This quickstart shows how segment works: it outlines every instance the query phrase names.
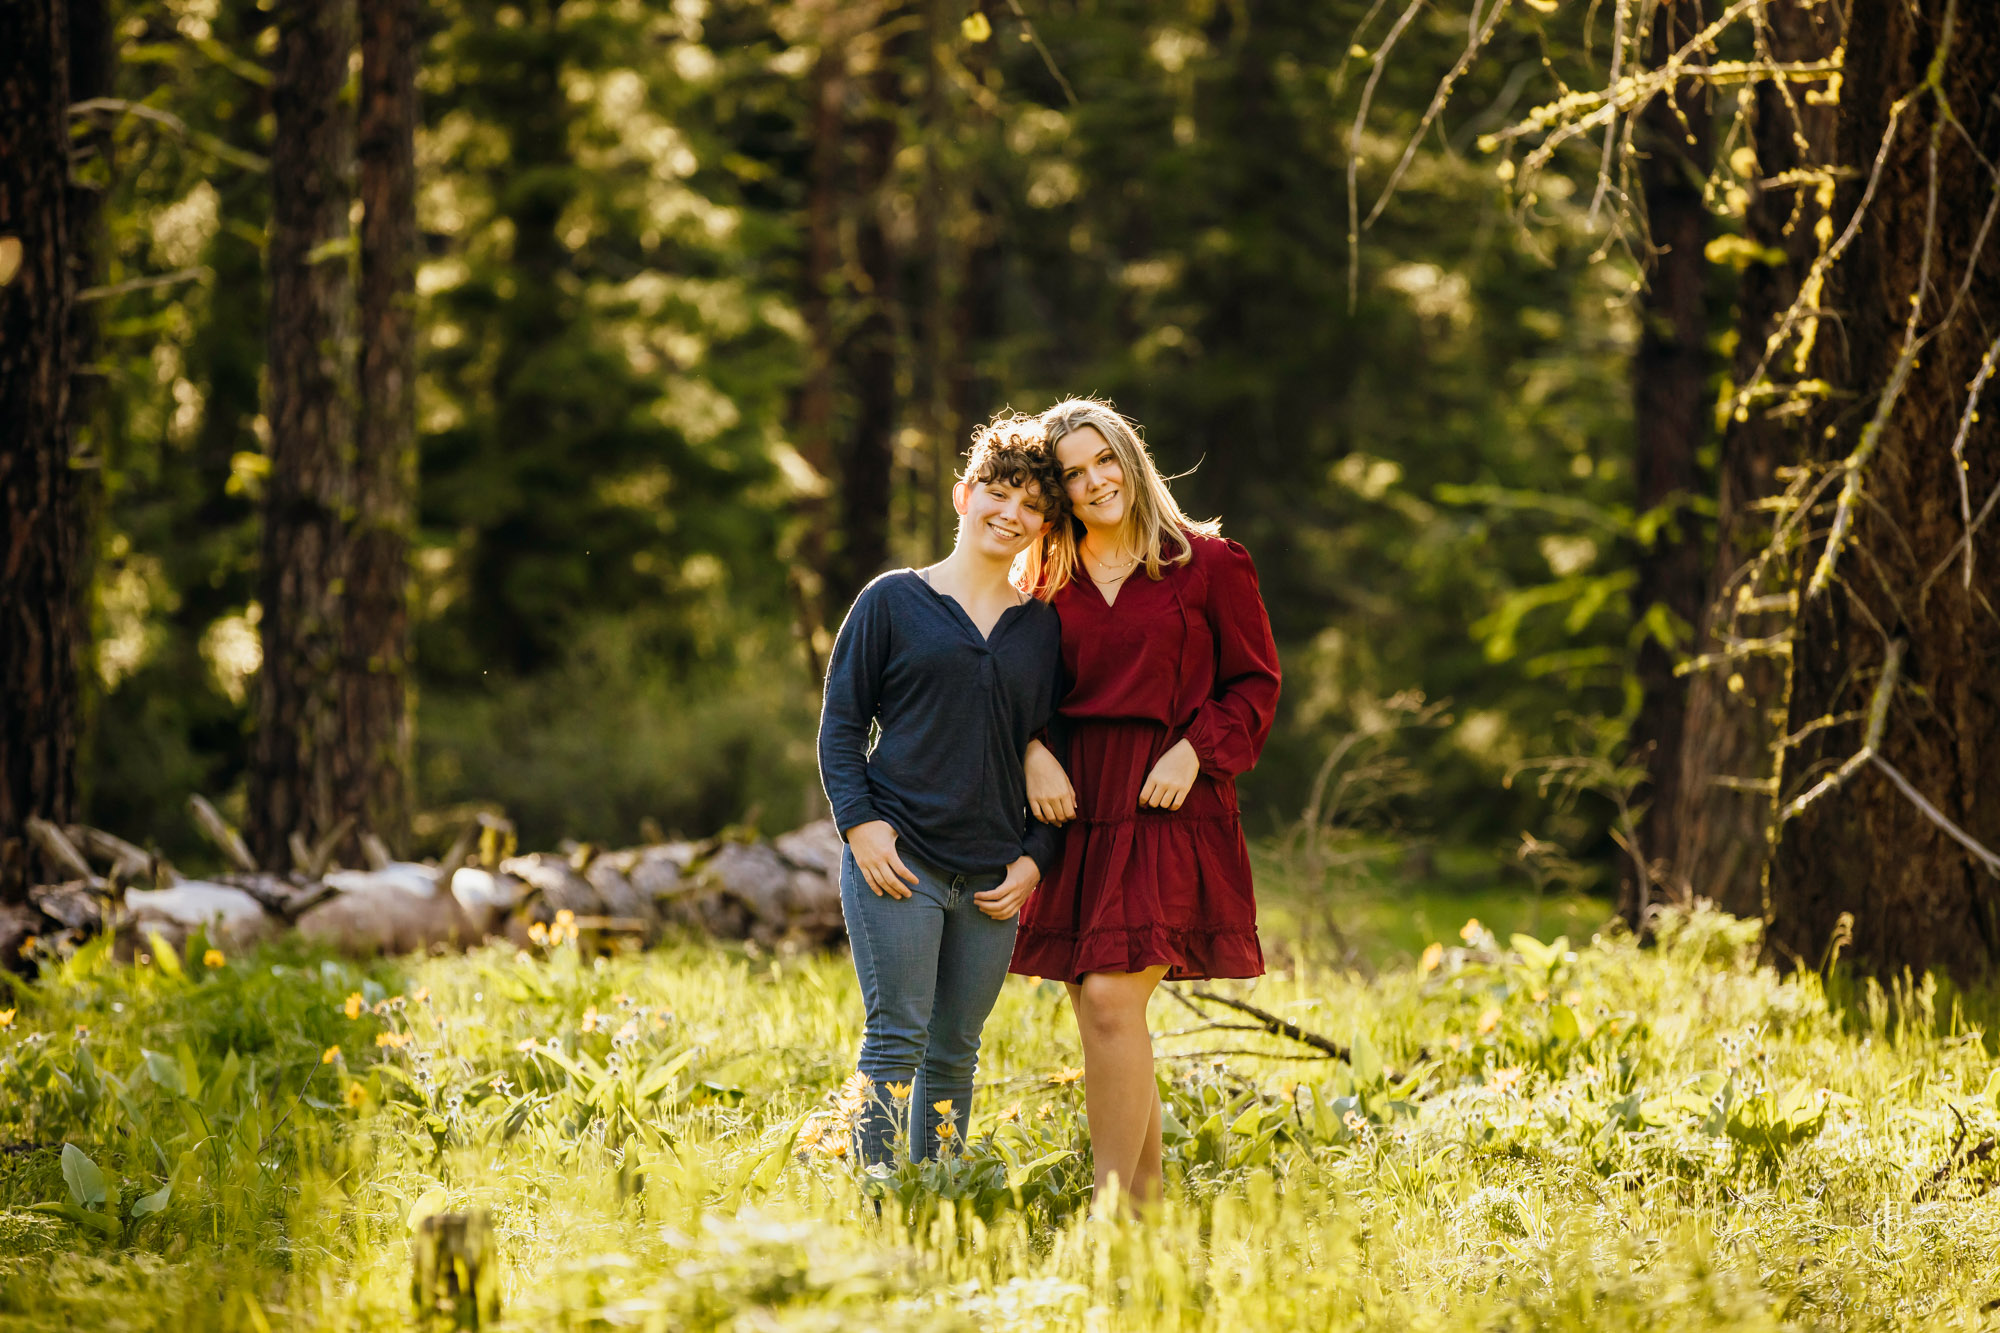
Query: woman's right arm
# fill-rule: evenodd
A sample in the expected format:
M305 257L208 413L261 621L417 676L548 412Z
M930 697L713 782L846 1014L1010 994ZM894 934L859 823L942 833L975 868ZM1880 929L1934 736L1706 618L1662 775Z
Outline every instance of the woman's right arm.
M822 780L840 835L848 841L862 875L877 894L905 898L909 892L898 880L917 881L895 852L896 831L875 809L868 780L866 759L869 731L879 709L881 683L892 648L890 619L876 589L865 589L840 628L828 664L818 741Z
M1029 807L1035 818L1048 825L1059 826L1074 818L1076 813L1076 798L1073 786L1063 765L1039 737L1030 740L1024 756L1024 773Z

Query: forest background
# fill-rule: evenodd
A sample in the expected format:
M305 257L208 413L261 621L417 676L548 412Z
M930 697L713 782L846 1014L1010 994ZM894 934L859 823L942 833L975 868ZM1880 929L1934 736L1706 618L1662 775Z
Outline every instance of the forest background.
M1280 724L1243 797L1253 832L1328 844L1416 877L1599 887L1636 919L1648 901L1700 891L1753 916L1765 911L1764 852L1782 811L1883 736L1868 700L1896 693L1904 646L1845 654L1851 616L1821 638L1824 690L1794 698L1790 622L1839 515L1826 484L1861 475L1867 408L1893 416L1908 365L1824 373L1785 307L1817 278L1873 156L1881 110L1907 89L1841 94L1843 18L1830 3L1735 6L1701 42L1697 6L1473 5L1470 14L1359 3L674 3L446 0L415 10L413 483L400 597L408 654L385 672L413 718L395 851L437 850L471 807L504 810L529 846L796 824L821 813L811 749L821 661L847 600L879 568L936 559L951 541L947 484L972 425L995 410L1096 392L1139 420L1189 512L1217 516L1256 556L1288 676ZM276 167L289 161L273 100L288 93L279 4L118 1L72 53L73 178L94 200L71 460L86 485L87 660L76 729L75 814L184 859L202 856L184 801L202 791L253 831L274 487L290 484L269 416ZM1932 888L1970 921L1993 828L1991 687L1976 687L1942 827L1869 770L1845 796L1901 809L1956 878ZM1854 22L1894 43L1880 78L1914 78L1978 80L1990 17L1885 19L1867 4ZM1956 385L1904 431L1909 447L1971 462L1974 505L1990 483L1990 428L1976 429L1978 348L1939 360ZM1993 295L1988 178L1946 172L1953 317ZM1967 555L1963 662L1991 664L1993 615ZM351 146L327 139L314 162L362 228ZM1965 153L1990 169L1991 96L1960 107ZM363 235L345 229L310 258L367 281ZM1914 543L1977 549L1970 505ZM1802 949L1825 944L1841 901L1800 910ZM373 329L336 321L332 356L365 360ZM1877 208L1925 198L1921 170L1888 179ZM330 94L351 115L366 83L358 53ZM1781 776L1782 732L1822 745ZM1842 413L1839 451L1813 443L1828 403ZM1884 957L1930 962L1922 942L1884 944ZM1920 718L1938 697L1926 676L1907 694ZM1938 218L1938 137L1931 138L1930 217ZM1775 384L1765 339L1797 364ZM1590 87L1617 113L1599 136Z

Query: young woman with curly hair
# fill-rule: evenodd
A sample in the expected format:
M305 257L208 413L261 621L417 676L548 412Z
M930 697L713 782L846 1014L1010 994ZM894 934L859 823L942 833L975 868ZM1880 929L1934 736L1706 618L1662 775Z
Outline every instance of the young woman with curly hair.
M863 589L838 633L828 667L818 743L823 783L843 839L842 902L866 1012L858 1069L875 1087L858 1129L861 1161L882 1162L893 1153L895 1105L913 1108L907 1129L912 1158L929 1157L943 1133L964 1138L982 1028L1006 976L1021 904L1054 859L1059 835L1028 818L1023 763L1027 741L1051 719L1061 678L1057 612L1013 585L1016 558L1038 547L1063 509L1059 480L1035 419L1005 414L979 430L953 498L960 519L953 553L933 566L884 573ZM905 1085L905 1103L887 1091Z

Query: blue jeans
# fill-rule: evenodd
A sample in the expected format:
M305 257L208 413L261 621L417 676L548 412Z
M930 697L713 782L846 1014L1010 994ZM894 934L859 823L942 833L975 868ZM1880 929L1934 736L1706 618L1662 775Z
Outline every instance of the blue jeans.
M1018 918L997 922L977 909L972 895L1001 884L1005 872L957 876L930 867L903 851L902 860L920 878L909 899L878 896L861 875L849 850L842 855L841 898L866 1014L858 1069L873 1082L876 1099L860 1120L859 1158L865 1165L890 1160L892 1139L901 1127L892 1112L906 1108L891 1097L887 1084L911 1084L910 1105L919 1109L910 1155L919 1160L933 1155L942 1118L933 1105L948 1098L960 1143L966 1131L982 1027L999 995L1011 958Z

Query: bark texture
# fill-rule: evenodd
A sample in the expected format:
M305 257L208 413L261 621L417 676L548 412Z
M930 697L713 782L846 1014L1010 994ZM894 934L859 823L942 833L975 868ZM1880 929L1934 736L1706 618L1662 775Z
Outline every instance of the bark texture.
M359 177L361 200L360 404L355 465L353 526L350 539L342 708L346 734L342 757L357 767L339 783L344 811L399 852L407 848L412 800L409 553L417 484L415 389L415 292L416 232L414 140L418 116L416 74L420 56L416 0L360 0L362 85L359 131Z
M1633 598L1635 618L1650 623L1640 642L1636 666L1642 699L1628 739L1636 758L1649 773L1637 850L1647 866L1626 865L1621 888L1620 912L1634 927L1642 924L1649 903L1659 898L1659 870L1675 848L1687 689L1674 672L1678 634L1698 621L1707 577L1700 533L1686 505L1703 487L1698 454L1709 433L1705 246L1710 222L1702 191L1710 160L1708 97L1697 80L1688 79L1644 107L1635 130L1638 170L1654 256L1641 304L1642 335L1633 363L1636 505L1641 514L1668 513L1639 552ZM1702 5L1686 1L1657 9L1650 34L1649 65L1659 69L1701 28Z
M880 43L867 85L868 101L855 128L856 158L852 200L854 245L852 272L855 306L853 331L843 340L840 359L853 395L853 412L839 457L840 544L835 563L836 581L829 591L831 606L846 607L864 584L888 565L892 483L899 409L896 307L901 295L897 262L886 219L886 192L898 148L902 69L907 42L900 37Z
M0 901L21 901L29 880L43 875L24 833L32 815L63 823L73 817L79 685L78 658L85 634L78 577L82 551L78 474L70 465L71 318L73 299L68 191L68 33L65 7L41 0L10 5L0 46Z
M1847 176L1835 200L1835 222L1843 229L1857 208L1886 135L1879 185L1849 249L1833 271L1825 298L1839 322L1821 324L1818 369L1836 388L1854 390L1812 422L1821 464L1835 471L1834 490L1857 459L1864 491L1838 553L1837 582L1803 604L1795 637L1781 798L1807 791L1863 746L1866 714L1898 644L1902 658L1875 753L1971 839L2000 850L2000 619L1994 604L2000 548L1991 522L1977 534L1969 585L1961 549L1964 494L1974 511L2000 484L2000 417L1989 394L1982 420L1970 422L1961 474L1951 453L1976 373L2000 326L2000 247L1983 228L1995 198L1990 164L2000 157L2000 7L1955 0L1854 0L1836 149ZM1968 982L1990 973L1999 941L2000 882L1871 762L1782 825L1769 878L1768 946L1781 963L1818 965L1845 914L1852 914L1851 956L1880 974L1937 966ZM1815 541L1805 548L1801 580L1812 577L1834 515L1830 499L1814 514ZM1916 327L1924 341L1913 363L1905 356L1905 324L1920 293ZM1916 91L1891 132L1892 107L1936 69L1937 91ZM1896 392L1878 438L1870 429L1885 392ZM1946 104L1964 129L1939 124Z
M1753 395L1724 425L1717 481L1717 542L1697 652L1717 661L1690 676L1672 874L1683 897L1704 896L1735 915L1762 916L1773 806L1772 790L1786 673L1779 653L1743 648L1749 642L1785 638L1792 620L1786 597L1791 569L1782 558L1760 560L1774 531L1766 504L1785 490L1776 473L1805 459L1811 451L1792 401L1755 383L1770 338L1795 300L1820 248L1815 232L1825 214L1817 184L1784 177L1831 164L1836 114L1824 79L1806 84L1761 83L1751 113L1755 169L1749 173L1745 233L1756 252L1741 270L1732 385ZM1765 10L1766 37L1773 59L1791 64L1826 60L1840 48L1839 13L1833 5L1771 0ZM1774 390L1803 377L1788 346L1765 367L1765 384Z
M270 279L267 417L272 435L261 554L262 664L248 827L253 852L268 866L283 863L287 836L296 829L313 842L337 821L345 800L339 787L354 767L343 754L342 708L347 514L353 500L352 332L349 211L354 139L351 109L340 100L354 38L352 0L280 0L272 102L275 122L271 169L272 215L268 257Z
M833 444L835 396L835 344L833 292L837 274L842 111L847 79L845 39L831 15L819 33L819 51L808 88L812 111L805 226L805 248L801 306L808 337L807 362L795 412L797 446L819 482L799 503L801 528L789 581L797 608L798 630L815 677L819 676L832 645L829 625L833 510L830 494L836 472Z

